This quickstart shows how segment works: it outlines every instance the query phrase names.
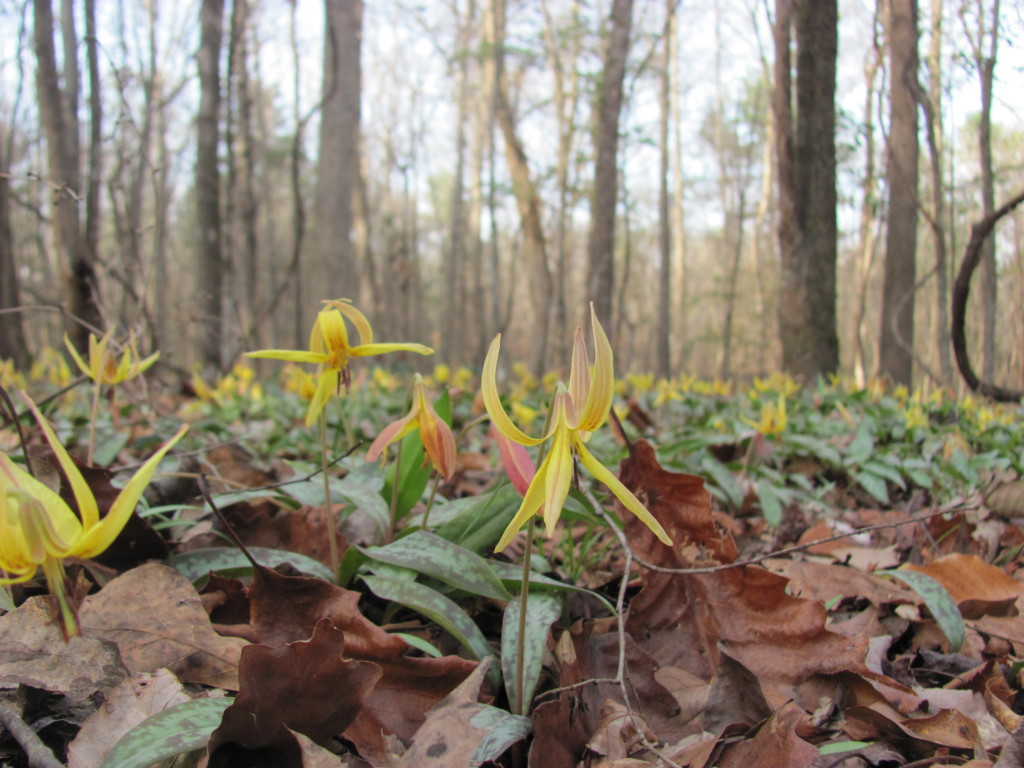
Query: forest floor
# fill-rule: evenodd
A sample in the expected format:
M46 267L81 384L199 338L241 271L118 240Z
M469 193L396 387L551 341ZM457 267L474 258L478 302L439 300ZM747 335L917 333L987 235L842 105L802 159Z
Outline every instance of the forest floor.
M94 560L65 562L82 635L64 642L42 578L0 592L0 763L15 766L350 766L438 768L480 765L617 768L648 765L701 767L1020 765L1024 747L1024 439L1021 409L935 392L833 381L803 388L779 375L749 385L632 375L619 382L612 425L594 433L587 448L642 501L675 542L668 548L581 466L552 538L537 533L525 621L519 622L525 532L497 555L491 550L522 500L505 475L471 372L440 367L425 382L459 439L454 475L443 482L424 461L419 432L412 432L380 462L365 461L366 448L384 426L407 412L406 381L383 369L364 368L327 410L331 508L338 518L339 573L332 574L319 430L303 426L311 383L294 366L262 385L245 365L214 383L195 379L177 391L127 381L92 413L92 391L84 385L45 403L46 419L74 456L83 455L95 421L94 468L75 462L104 514L131 472L186 421L191 429L162 463L142 505L110 549ZM531 434L540 434L553 383L518 370L503 386L514 420ZM31 418L23 421L34 469L52 475L73 507L67 476ZM40 403L57 387L42 369L26 387ZM20 462L19 433L0 428L0 451ZM7 372L6 389L26 386Z

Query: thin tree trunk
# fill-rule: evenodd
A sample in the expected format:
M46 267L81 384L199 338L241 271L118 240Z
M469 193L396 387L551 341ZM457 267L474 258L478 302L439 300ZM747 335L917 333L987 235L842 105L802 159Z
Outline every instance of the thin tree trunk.
M779 328L784 370L809 378L838 369L835 275L837 243L835 165L835 78L838 12L836 0L776 0L775 45L776 54L774 100L777 136L776 147L779 196L779 221L778 234L781 259L781 284L779 306ZM795 27L798 54L795 121L791 101L791 77L790 28Z
M103 117L101 87L98 57L99 44L97 37L95 0L85 0L86 47L87 53L89 88L89 113L90 127L84 234L83 244L86 261L90 264L99 264L99 247L101 212L101 185L103 173Z
M679 55L673 55L671 62L671 90L670 103L673 132L673 191L671 225L673 240L673 257L678 273L678 285L677 289L678 305L679 340L676 345L678 352L678 365L686 371L689 357L689 304L688 299L689 289L688 280L689 276L686 256L685 207L685 187L682 162L683 153L682 136L683 115L682 110L682 80L680 70ZM678 25L674 25L673 34L674 48L678 46Z
M492 43L497 78L496 117L503 134L506 158L523 229L523 249L529 277L535 320L532 368L538 374L545 368L550 327L550 314L552 277L547 260L546 246L541 217L541 204L538 192L532 180L525 151L517 135L515 123L508 99L508 88L504 70L504 13L503 0L492 0L489 38Z
M918 60L917 0L889 0L890 96L891 111L890 130L887 146L887 184L889 191L888 223L879 352L879 370L899 383L911 384L913 369L914 319L914 295L917 227L918 141L916 90Z
M197 54L200 83L200 103L198 121L198 139L195 172L198 261L198 290L205 323L199 344L204 365L217 369L222 367L223 329L223 283L225 268L223 261L220 206L219 133L220 92L220 56L224 10L223 0L203 0L200 12L201 32L200 48Z
M594 136L595 164L591 203L591 218L588 242L588 269L587 276L588 298L593 301L597 317L606 329L613 329L613 317L616 196L617 191L619 120L623 98L623 82L629 49L632 17L632 0L613 0L610 18L610 29L595 110L596 115Z
M4 123L0 120L0 310L14 309L20 307L20 290L11 219L11 209L8 140ZM16 367L23 370L30 360L24 332L22 312L0 312L0 360L7 359L13 360Z
M992 97L999 33L1000 1L993 0L990 20L986 31L983 3L977 0L978 27L976 53L976 61L981 91L981 106L978 137L981 174L982 218L990 216L995 211L995 189L992 154L991 117ZM983 310L982 363L982 378L987 381L995 381L996 365L997 270L995 250L995 238L988 238L982 246L980 285Z
M64 49L64 82L62 88L58 75L54 42L54 20L50 0L33 0L34 18L34 40L37 63L37 83L41 121L46 135L48 163L48 180L53 190L53 214L57 251L64 254L69 268L67 283L68 308L72 316L66 327L72 342L81 350L87 345L89 326L98 329L102 324L95 266L88 258L80 223L81 179L77 114L79 81L74 21L70 0L64 0L62 7L62 41Z
M464 19L459 13L457 6L453 9L459 21L456 45L457 70L456 101L457 105L455 146L456 150L456 165L451 198L449 240L444 259L444 284L441 288L445 298L442 320L441 352L443 360L450 363L462 362L467 359L465 301L466 222L464 200L464 184L466 153L466 135L465 127L469 106L469 48L475 13L475 0L468 0Z
M363 0L325 0L325 31L323 77L324 96L321 116L318 169L314 216L315 259L319 275L324 276L315 287L319 298L349 297L358 303L360 299L360 277L352 240L352 200L359 171L359 148L361 81L360 59Z
M670 212L668 184L670 151L669 142L669 127L671 112L671 72L674 48L676 0L666 0L665 7L666 18L662 43L662 64L660 73L659 160L658 192L659 196L659 264L658 316L656 336L656 371L659 376L667 378L671 375L671 347L670 343L672 322L671 303L672 263L672 225Z
M949 262L946 232L945 188L943 170L944 133L942 119L942 77L941 48L943 32L942 0L931 0L931 24L928 60L929 80L928 94L922 94L926 126L926 134L930 159L932 208L929 219L929 224L932 231L936 276L936 343L940 366L940 374L944 385L951 386L954 379L948 306L949 296Z

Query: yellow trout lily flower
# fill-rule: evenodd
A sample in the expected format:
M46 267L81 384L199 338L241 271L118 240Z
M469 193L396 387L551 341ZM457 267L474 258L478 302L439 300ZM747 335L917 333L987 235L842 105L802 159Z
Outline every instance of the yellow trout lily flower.
M422 376L415 374L413 382L413 403L408 415L388 425L371 444L366 456L366 461L375 461L386 448L416 429L420 429L420 436L427 458L434 467L446 480L450 480L455 470L456 449L454 437L450 427L437 413L429 400Z
M745 417L740 417L742 421L751 427L758 433L767 437L781 435L785 430L787 423L786 399L784 395L780 394L776 402L766 401L761 407L760 420L756 422Z
M64 338L65 345L80 370L98 385L103 384L113 385L136 377L153 365L160 356L159 352L140 360L135 344L134 332L129 333L129 340L119 361L109 347L113 332L112 328L99 340L94 334L89 335L88 363L81 357L66 334Z
M501 405L497 387L497 371L500 346L500 334L492 341L483 367L481 387L483 401L495 429L505 437L524 446L534 446L550 441L547 453L526 491L522 504L496 546L495 552L506 548L520 528L531 516L542 511L547 535L552 535L574 476L573 456L577 456L594 478L606 485L625 507L643 522L668 546L672 543L665 530L628 488L587 450L584 443L607 419L612 404L614 384L613 355L610 344L591 306L591 317L595 348L595 363L592 372L589 365L582 327L576 328L568 386L558 381L549 415L547 433L541 437L531 437L518 428Z
M77 515L59 495L16 464L7 455L0 454L0 584L20 583L31 579L41 566L49 588L60 609L59 615L65 638L79 634L75 613L65 594L64 559L72 557L86 559L99 555L113 543L135 510L138 500L151 480L160 461L188 429L184 426L148 460L144 463L118 495L105 517L100 519L97 501L82 475L33 402L23 394L24 399L32 411L70 484L78 510Z
M347 299L324 301L326 308L320 311L311 333L308 351L269 349L246 353L246 357L277 359L293 362L319 363L317 388L307 411L306 426L311 426L318 418L333 393L339 392L343 382L348 387L350 379L349 358L372 356L398 351L408 351L426 355L435 352L432 348L416 343L374 343L372 329L366 317ZM358 334L360 343L355 346L350 345L345 319L353 324Z

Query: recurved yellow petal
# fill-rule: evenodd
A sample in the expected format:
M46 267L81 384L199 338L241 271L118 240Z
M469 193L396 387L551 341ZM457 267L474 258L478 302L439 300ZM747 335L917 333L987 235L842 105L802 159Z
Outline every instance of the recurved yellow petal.
M322 303L336 309L352 322L357 331L361 345L373 343L373 333L371 325L363 313L359 310L347 299L341 299L337 300L327 300Z
M497 367L500 350L500 333L492 342L486 356L481 375L481 394L486 409L496 429L510 439L523 445L531 446L541 444L547 437L532 438L517 427L508 416L501 403L497 388Z
M586 448L581 441L577 440L575 446L582 462L595 479L605 484L626 508L637 517L665 544L671 546L673 542L662 526L628 488L622 484L616 476L596 459Z
M613 352L609 341L591 304L591 315L595 349L595 360L590 389L576 425L581 431L592 432L601 426L608 417L614 393L614 373Z
M425 355L433 354L434 350L427 346L416 343L376 343L372 344L363 344L355 347L350 350L351 357L361 357L378 355L398 351L407 351Z

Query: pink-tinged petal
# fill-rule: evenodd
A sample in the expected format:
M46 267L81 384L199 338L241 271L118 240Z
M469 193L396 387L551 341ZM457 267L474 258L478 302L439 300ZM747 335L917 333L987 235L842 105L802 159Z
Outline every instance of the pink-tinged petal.
M306 417L305 424L308 428L315 423L329 400L339 390L340 378L340 370L335 368L327 368L320 374L316 391L311 402Z
M591 386L591 378L589 362L582 327L578 326L574 336L568 391L571 397L572 411L569 423L574 427L582 414Z
M350 349L349 354L353 357L362 357L379 355L399 351L407 351L425 355L433 354L435 350L430 347L416 343L376 343L372 344L363 344Z
M515 536L522 527L542 506L544 499L544 489L543 474L538 474L530 485L524 498L517 512L503 533L494 550L495 552L499 552L507 548Z
M244 357L262 359L277 359L291 362L312 363L323 363L327 361L328 355L316 352L300 350L290 350L268 349L249 352L245 353Z
M623 506L641 520L664 544L671 546L673 542L659 522L652 515L633 493L609 470L598 461L584 446L581 441L575 440L575 447L578 455L586 468L596 480L605 484L619 500Z
M357 331L361 345L373 344L373 333L371 325L363 313L359 310L347 299L340 299L338 300L327 300L322 303L339 311L351 322Z
M94 374L90 367L78 353L67 334L64 334L64 343L76 364L82 372L82 373L91 378L94 378Z
M449 425L438 415L424 394L420 393L420 401L419 416L421 441L428 458L438 472L448 481L454 473L457 453L454 436Z
M366 454L365 460L369 462L375 461L388 446L404 437L418 426L417 415L415 410L406 416L387 425L379 434L372 443Z
M35 404L26 394L22 392L22 397L38 422L62 469L71 486L83 527L88 528L97 524L99 517L97 504L94 495L78 469L71 459L64 447L57 438L52 429Z
M167 453L184 435L188 428L184 424L172 438L145 462L120 492L107 514L97 526L90 528L86 527L81 538L69 554L86 559L94 557L106 550L115 540L136 508L139 499L151 481L159 463Z
M513 486L520 495L525 497L528 489L536 474L536 468L525 447L513 441L496 429L492 422L490 431L498 448L503 467Z
M556 432L547 456L537 474L544 477L545 487L544 518L547 537L552 536L568 494L573 477L573 463L568 427L563 423L560 429Z
M592 432L602 425L607 418L610 411L614 393L614 375L613 352L609 341L591 304L591 315L595 349L595 360L590 389L582 410L577 419L576 426L583 431Z
M523 445L530 446L537 445L543 442L548 438L532 438L519 429L511 420L501 404L497 388L497 367L500 350L500 333L492 341L484 363L481 376L481 394L486 409L496 429L510 439Z

